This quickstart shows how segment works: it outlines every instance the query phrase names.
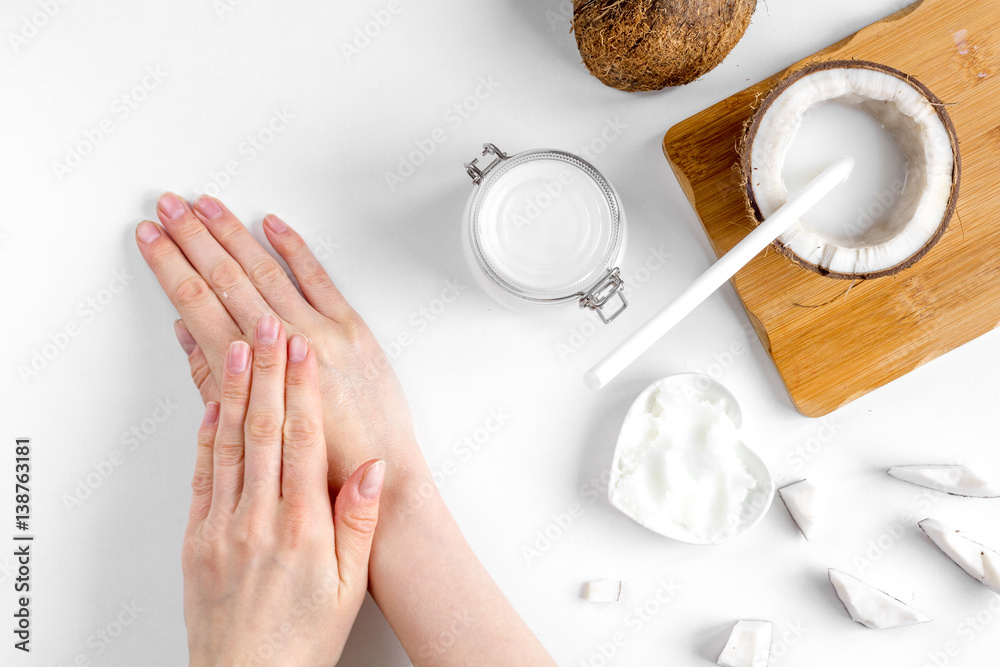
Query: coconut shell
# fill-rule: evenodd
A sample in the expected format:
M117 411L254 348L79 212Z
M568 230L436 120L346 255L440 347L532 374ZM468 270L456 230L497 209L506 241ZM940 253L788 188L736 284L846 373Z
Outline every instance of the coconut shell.
M739 149L741 174L744 185L744 198L750 215L758 225L764 217L756 201L753 189L752 172L752 144L764 116L778 96L799 79L823 70L846 68L859 68L875 70L889 74L905 81L921 92L931 103L949 135L953 157L952 187L947 208L935 233L916 253L893 266L879 271L867 273L842 273L833 271L804 260L779 240L774 241L771 246L798 265L823 276L838 279L863 280L895 275L911 266L928 253L944 234L957 206L961 176L961 162L957 132L944 103L923 84L913 77L887 65L861 60L835 60L811 64L793 73L777 84L761 102L753 115L746 124Z
M716 67L735 46L746 30L756 6L756 0L574 0L573 30L584 63L592 74L607 85L625 91L650 91L689 83Z

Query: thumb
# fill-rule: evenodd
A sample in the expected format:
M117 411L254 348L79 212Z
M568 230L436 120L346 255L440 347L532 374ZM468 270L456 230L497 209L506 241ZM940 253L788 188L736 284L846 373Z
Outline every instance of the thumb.
M334 523L335 545L339 576L343 589L350 595L362 596L367 588L368 566L372 540L378 518L379 500L385 473L385 460L373 460L359 467L344 484L337 496L334 506Z
M187 329L182 320L178 319L174 324L175 335L188 357L191 376L206 406L211 401L219 402L221 400L219 388L204 352Z

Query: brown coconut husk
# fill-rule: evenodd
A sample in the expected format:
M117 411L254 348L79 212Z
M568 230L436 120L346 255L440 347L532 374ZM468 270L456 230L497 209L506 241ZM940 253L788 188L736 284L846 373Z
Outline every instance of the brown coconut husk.
M771 244L780 253L798 265L823 276L837 279L866 280L895 275L910 267L927 254L944 234L956 210L961 178L961 161L957 132L944 103L917 79L899 70L880 63L860 60L835 60L809 64L780 81L760 103L754 114L745 124L739 151L744 200L750 216L756 225L764 220L753 193L751 148L762 119L778 96L799 79L823 70L843 68L861 68L884 72L903 80L919 90L932 104L949 135L953 159L952 187L947 209L934 235L914 254L897 264L884 270L867 273L844 273L832 271L802 259L778 239Z
M607 85L625 91L650 91L689 83L717 66L733 48L747 29L756 6L756 0L574 0L573 30L584 63L592 74Z

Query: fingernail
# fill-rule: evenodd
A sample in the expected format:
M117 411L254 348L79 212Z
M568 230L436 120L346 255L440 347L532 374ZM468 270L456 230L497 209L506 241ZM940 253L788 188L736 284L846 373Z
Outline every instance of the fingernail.
M175 220L182 216L185 211L185 206L175 194L167 192L161 196L158 203L158 207L168 219Z
M139 239L142 243L147 244L151 243L160 237L160 233L155 224L149 221L143 221L138 226L136 232Z
M197 343L193 337L183 324L181 320L176 320L174 326L175 335L186 354L190 356L196 347Z
M268 314L260 316L257 326L257 342L264 344L271 344L276 342L279 334L279 321L273 316Z
M273 233L278 234L285 232L287 227L283 221L273 214L268 214L264 219L265 224Z
M194 204L194 208L205 217L209 219L215 219L222 215L222 210L218 203L212 198L206 195L202 195L195 200Z
M220 406L219 402L211 401L206 404L205 412L202 424L205 426L213 425L218 419Z
M377 496L382 488L385 471L385 460L379 460L368 467L363 476L359 486L359 494L365 498L373 498Z
M303 335L295 334L289 341L289 360L292 362L301 362L305 360L308 354L308 343Z
M234 374L240 374L245 371L249 363L250 347L245 341L236 341L230 345L229 356L229 369Z

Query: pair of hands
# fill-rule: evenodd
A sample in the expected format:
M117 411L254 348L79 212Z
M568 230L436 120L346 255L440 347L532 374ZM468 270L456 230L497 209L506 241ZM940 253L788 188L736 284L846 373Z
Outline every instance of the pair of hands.
M291 269L299 288L220 201L203 195L192 205L168 192L157 203L160 225L145 220L135 229L138 247L181 317L174 329L188 356L193 377L207 406L200 432L190 520L184 543L185 611L193 664L332 664L338 658L367 588L368 559L377 518L382 480L426 466L413 435L411 416L401 387L374 336L337 289L300 236L274 215L264 218L266 238Z
M298 289L275 259L253 237L247 228L219 200L203 195L191 205L173 193L161 195L156 209L161 225L145 220L135 229L138 248L182 319L174 328L189 357L193 377L205 401L219 400L218 378L222 377L223 358L232 340L250 341L260 315L269 314L278 318L289 334L301 333L310 340L317 359L332 489L337 490L362 462L375 458L387 461L389 480L396 470L427 468L415 438L408 403L388 360L369 328L346 300L300 236L274 214L264 217L263 227L267 240L292 271Z

